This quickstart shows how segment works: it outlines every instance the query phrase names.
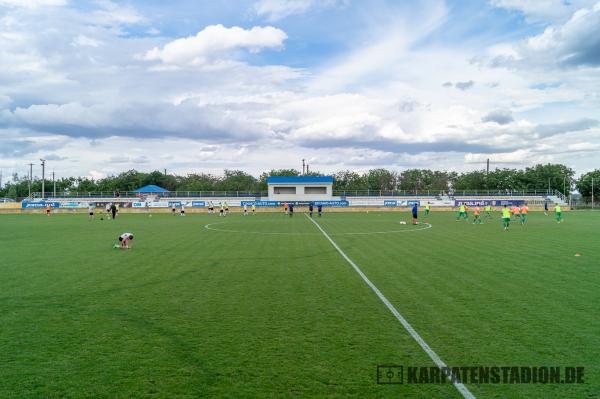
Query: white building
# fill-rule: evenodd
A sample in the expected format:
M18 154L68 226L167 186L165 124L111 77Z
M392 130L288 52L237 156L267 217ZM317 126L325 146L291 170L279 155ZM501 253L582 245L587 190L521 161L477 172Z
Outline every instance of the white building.
M271 176L267 178L268 190L268 197L270 201L325 201L332 200L333 194L333 176Z

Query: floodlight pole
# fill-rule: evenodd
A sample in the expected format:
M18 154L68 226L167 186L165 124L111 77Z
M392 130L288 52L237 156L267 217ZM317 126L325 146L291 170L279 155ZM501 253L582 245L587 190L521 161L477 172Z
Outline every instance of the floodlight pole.
M32 179L32 175L33 163L29 163L30 168L29 173L29 197L28 195L29 200L30 202L32 198L31 197Z
M46 199L45 198L45 164L46 160L42 159L40 159L42 168L42 200Z
M53 197L56 198L56 184L55 177L55 173L53 170L52 174L53 182Z

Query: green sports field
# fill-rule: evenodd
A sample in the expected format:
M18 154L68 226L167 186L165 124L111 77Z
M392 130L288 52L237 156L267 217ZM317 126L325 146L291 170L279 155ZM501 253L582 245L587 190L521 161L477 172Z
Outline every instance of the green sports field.
M462 394L451 384L408 384L377 384L377 365L414 366L434 366L434 362L323 233L300 211L292 218L270 212L253 216L190 214L186 216L123 214L114 221L88 220L86 215L0 215L0 398L195 398L199 397L460 398ZM585 367L585 379L583 384L465 384L469 392L477 398L600 398L600 212L569 212L560 226L551 216L532 212L526 227L514 224L505 233L498 214L481 226L456 221L453 213L432 213L426 225L400 225L399 220L409 221L409 213L327 213L316 222L448 366L478 366ZM110 249L122 232L135 234L131 251Z

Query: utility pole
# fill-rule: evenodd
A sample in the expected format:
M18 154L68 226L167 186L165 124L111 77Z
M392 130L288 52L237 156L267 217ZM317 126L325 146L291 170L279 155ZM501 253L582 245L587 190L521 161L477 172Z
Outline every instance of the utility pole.
M486 164L486 176L489 175L490 161L490 160L488 157Z
M56 184L55 177L55 173L53 170L52 174L53 184L53 197L56 198Z
M40 159L42 168L42 200L46 199L45 198L45 164L46 160L42 159Z
M309 166L310 165L306 164L306 174L310 173L309 172Z
M551 185L550 180L552 179L548 178L548 194L551 194Z
M594 209L594 177L592 177L592 188L591 186L592 192L592 209Z
M28 195L29 200L30 202L32 198L31 197L32 179L32 175L33 163L29 163L30 168L29 175L29 197Z
M306 166L305 163L305 159L302 159L302 175L305 175L306 174L305 170Z

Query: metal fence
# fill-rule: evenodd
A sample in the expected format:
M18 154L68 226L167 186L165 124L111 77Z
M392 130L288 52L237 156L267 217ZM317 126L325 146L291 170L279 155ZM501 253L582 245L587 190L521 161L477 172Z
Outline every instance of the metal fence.
M561 193L555 190L550 192L546 190L536 190L532 191L520 190L504 190L500 191L488 190L471 190L437 191L427 190L423 191L415 190L334 190L332 196L341 197L431 197L451 197L474 196L518 197L529 196L546 196L553 195L566 200L566 197ZM202 197L206 198L215 197L252 197L256 198L268 196L268 192L242 191L173 191L164 193L148 194L142 194L134 192L118 192L79 192L57 193L55 196L50 193L46 193L46 198L65 199L92 198L125 198L130 199L141 198L149 196L157 196L163 198L193 198ZM32 194L33 199L42 199L40 191Z
M495 196L510 197L534 196L563 195L556 191L540 190L526 191L528 190L503 190L499 191L491 190L462 190L446 191L424 190L395 190L391 191L379 190L337 190L333 192L333 196L350 197L409 197L413 196L447 197L474 196Z
M58 193L55 196L51 193L46 193L46 198L65 199L90 198L123 198L130 199L141 198L149 196L155 196L163 198L212 197L257 197L268 196L267 192L230 191L170 191L172 192L150 194L146 193L124 192L80 192ZM42 194L38 192L32 194L34 199L42 199Z

